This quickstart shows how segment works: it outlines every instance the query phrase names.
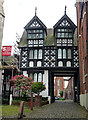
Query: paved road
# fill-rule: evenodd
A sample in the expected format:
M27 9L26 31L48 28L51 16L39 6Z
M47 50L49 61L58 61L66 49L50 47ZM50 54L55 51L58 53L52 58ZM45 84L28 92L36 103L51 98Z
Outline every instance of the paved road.
M43 106L37 110L35 110L27 116L25 117L28 118L53 118L51 119L56 118L77 118L78 119L79 117L79 120L84 120L84 118L87 118L88 120L88 112L82 107L76 103L75 103L72 101L63 101L65 102L60 101L56 101L56 102L50 105L49 104L44 106Z

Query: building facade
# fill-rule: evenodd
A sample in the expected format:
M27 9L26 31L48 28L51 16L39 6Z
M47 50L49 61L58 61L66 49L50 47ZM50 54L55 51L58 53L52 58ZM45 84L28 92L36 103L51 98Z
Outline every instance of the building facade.
M4 20L5 17L3 8L3 4L4 0L0 0L0 96L2 93L1 94L2 90L1 88L3 87L1 87L2 83L2 70L1 57L1 50L2 42L3 34Z
M47 28L44 24L38 17L35 12L35 15L24 28L25 29L23 33L22 37L20 41L19 47L20 51L20 69L23 73L25 75L30 76L33 78L34 82L38 81L42 81L44 82L46 86L46 90L42 92L42 96L46 97L50 96L51 98L51 102L55 101L54 100L54 76L63 76L61 75L68 76L75 76L76 78L76 80L74 85L74 89L75 91L75 86L77 86L79 81L77 81L78 70L79 66L78 57L78 50L77 46L74 45L74 34L76 27L76 26L72 21L67 15L66 13L66 9L65 8L65 12L62 18L54 25L52 29L47 29ZM76 95L75 93L75 97L76 99Z
M54 77L54 96L61 97L60 95L60 91L63 91L64 93L65 81L64 83L64 78L62 77Z
M74 95L73 91L74 93L73 87L73 83L74 79L75 78L71 77L68 82L68 84L65 90L65 99L72 100L73 100L73 93Z
M79 54L79 63L80 79L80 103L81 105L86 107L87 110L88 108L88 2L78 2L76 3L77 11L77 23L78 29L77 27L78 33L78 38Z

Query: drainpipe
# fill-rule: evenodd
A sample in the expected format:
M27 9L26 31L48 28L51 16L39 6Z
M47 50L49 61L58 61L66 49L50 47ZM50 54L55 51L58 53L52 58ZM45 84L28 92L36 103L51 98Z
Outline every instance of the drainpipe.
M87 8L88 2L85 3L86 7L86 26L87 24L86 30L87 34L86 35L87 41L86 41L87 53L87 73L88 71L88 18L87 20L88 16L88 12ZM87 78L88 74L86 74L86 76Z

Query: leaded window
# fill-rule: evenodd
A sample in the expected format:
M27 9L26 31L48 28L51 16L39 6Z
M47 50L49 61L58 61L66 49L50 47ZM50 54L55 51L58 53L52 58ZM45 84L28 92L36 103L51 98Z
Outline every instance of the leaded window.
M39 73L38 76L38 82L41 82L42 80L42 73Z
M68 59L71 59L71 49L68 49L67 53Z
M29 62L29 67L34 67L34 62L32 61Z
M70 67L71 67L71 62L69 61L67 61L67 65L65 66Z
M58 64L59 67L63 67L63 62L61 61L59 61Z
M29 58L32 59L33 59L33 50L30 50L29 53Z
M42 66L42 62L41 61L37 61L37 67L41 67Z
M34 73L34 82L37 82L37 73Z
M66 49L63 49L63 59L66 59Z
M62 57L62 49L58 49L58 59L61 59Z
M37 59L37 50L34 50L34 59Z
M42 49L36 49L34 50L29 50L29 59L42 59Z
M39 49L38 55L38 59L42 59L42 49Z
M30 77L32 78L33 81L33 73L30 73Z

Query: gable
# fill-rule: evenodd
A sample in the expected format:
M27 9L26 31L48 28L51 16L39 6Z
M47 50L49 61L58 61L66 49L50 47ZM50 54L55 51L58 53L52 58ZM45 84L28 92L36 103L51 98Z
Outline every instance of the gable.
M38 26L38 28L42 27L38 21L36 20L32 21L34 22L28 27L33 28L37 28Z
M70 27L71 25L67 19L64 19L59 25L59 26L64 27Z
M54 26L54 28L63 27L67 27L75 29L76 27L76 26L69 17L65 14Z
M24 28L27 30L28 29L39 29L37 28L41 29L39 28L46 29L46 27L40 19L35 15L30 21Z

